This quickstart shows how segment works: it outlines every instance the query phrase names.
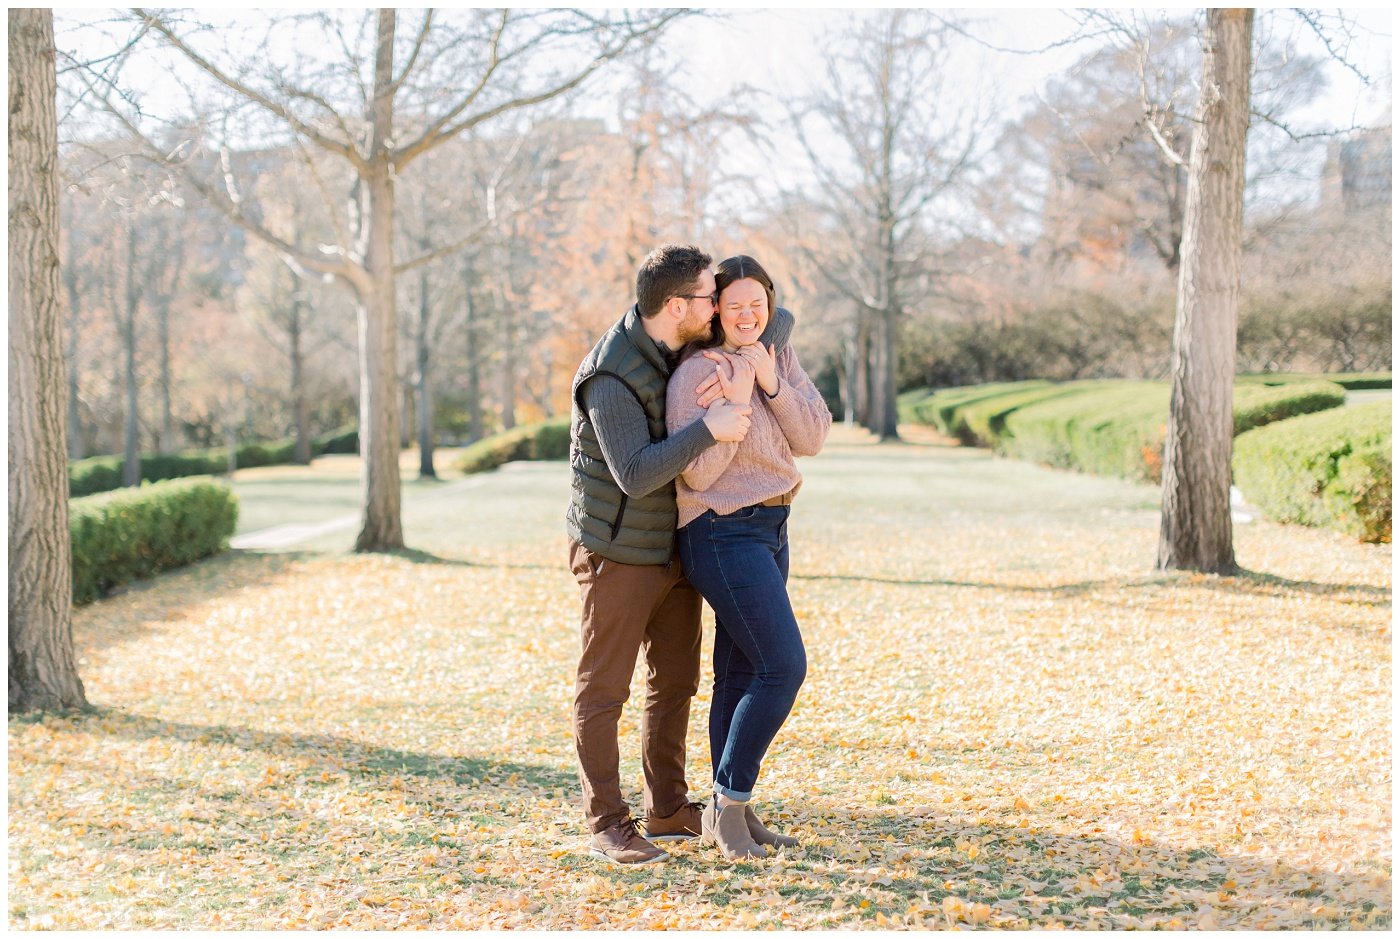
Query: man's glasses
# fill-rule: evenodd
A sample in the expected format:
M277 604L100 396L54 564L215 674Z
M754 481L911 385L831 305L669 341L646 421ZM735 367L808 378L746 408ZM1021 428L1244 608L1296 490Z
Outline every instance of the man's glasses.
M716 292L711 294L701 295L676 295L682 298L691 299L708 299L713 305L717 305L718 298L719 294Z

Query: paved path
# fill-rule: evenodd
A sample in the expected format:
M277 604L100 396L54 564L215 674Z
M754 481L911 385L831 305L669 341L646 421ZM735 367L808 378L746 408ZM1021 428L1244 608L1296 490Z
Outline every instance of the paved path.
M268 550L285 548L336 532L353 528L361 522L361 515L357 512L340 515L320 522L286 524L245 533L230 540L231 548L245 550ZM480 476L458 481L444 486L433 494L405 500L405 504L421 502L432 498L482 486L488 480L484 477Z

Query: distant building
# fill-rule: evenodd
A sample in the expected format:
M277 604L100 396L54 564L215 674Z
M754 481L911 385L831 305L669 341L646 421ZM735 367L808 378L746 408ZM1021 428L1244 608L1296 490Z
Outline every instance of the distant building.
M1392 164L1392 134L1390 126L1361 131L1348 139L1330 141L1322 173L1320 199L1322 207L1339 209L1347 213L1391 207Z

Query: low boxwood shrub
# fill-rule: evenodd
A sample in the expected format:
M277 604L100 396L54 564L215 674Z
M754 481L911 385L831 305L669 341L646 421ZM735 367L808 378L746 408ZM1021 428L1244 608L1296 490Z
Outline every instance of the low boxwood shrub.
M346 425L331 432L314 438L312 445L312 455L328 454L353 454L358 453L359 442L358 425Z
M1234 434L1239 435L1251 429L1299 415L1338 407L1345 403L1346 391L1339 385L1326 381L1295 381L1277 385L1254 383L1240 383L1234 387Z
M227 472L228 458L226 447L182 451L172 454L142 454L141 459L141 480L151 482L200 475L219 475ZM124 458L120 456L102 456L69 462L70 499L120 488ZM238 468L251 468L293 463L296 441L290 438L280 441L245 443L236 448L236 464ZM326 453L357 453L358 429L352 426L313 439L312 455Z
M974 442L965 424L959 416L962 409L975 403L1002 396L1019 393L1030 389L1047 387L1051 383L1042 379L1029 381L991 383L973 386L963 386L945 389L913 405L911 410L917 422L932 425L945 435L957 438L969 444Z
M953 410L948 420L951 430L963 442L989 447L996 447L1004 431L1006 419L1016 410L1036 403L1079 393L1099 383L1090 381L1032 386L972 401Z
M468 446L454 463L454 468L463 473L474 473L493 469L507 462L519 460L547 460L564 459L568 457L570 441L570 417L560 417L518 427L487 437Z
M124 461L122 457L114 456L99 456L69 462L69 498L84 496L121 487L121 472Z
M1253 382L1276 385L1294 382L1321 381L1331 382L1348 390L1390 389L1392 385L1392 372L1357 372L1355 373L1254 373L1238 375L1236 379L1237 384Z
M93 601L115 586L149 576L159 571L182 566L225 549L237 523L237 499L229 487L205 476L158 482L70 500L70 531L72 548L73 600L79 604Z
M1380 401L1292 418L1249 431L1235 439L1233 461L1234 481L1249 502L1277 521L1333 529L1367 542L1390 542L1392 525L1392 410L1390 401Z
M1170 392L1165 383L1141 381L1101 381L1073 395L1032 403L1009 414L997 449L1005 455L1078 471L1141 480L1160 480L1161 456Z

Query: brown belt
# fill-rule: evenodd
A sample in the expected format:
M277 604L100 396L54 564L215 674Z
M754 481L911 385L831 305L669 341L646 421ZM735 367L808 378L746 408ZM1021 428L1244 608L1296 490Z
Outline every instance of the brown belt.
M758 504L765 507L774 507L790 505L793 501L794 494L792 490L788 492L765 500Z

